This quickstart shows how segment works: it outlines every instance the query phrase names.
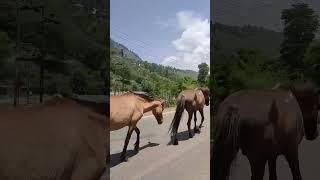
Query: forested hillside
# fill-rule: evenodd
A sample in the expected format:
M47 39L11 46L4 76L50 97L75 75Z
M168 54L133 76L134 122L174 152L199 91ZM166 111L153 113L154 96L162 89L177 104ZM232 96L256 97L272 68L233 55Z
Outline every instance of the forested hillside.
M309 5L301 3L297 3L292 5L289 9L283 10L281 19L284 23L284 28L283 32L277 32L260 27L249 25L240 27L225 25L218 23L214 24L214 59L213 72L210 86L214 94L213 104L216 109L221 101L233 92L244 89L267 89L272 88L277 82L298 81L310 80L320 85L319 63L319 52L320 43L316 38L319 28L319 18ZM303 19L303 23L300 21L294 21L297 19Z
M126 47L112 40L111 41L111 63L110 67L111 75L111 89L113 92L126 91L132 90L133 91L143 91L148 93L156 97L166 98L170 102L168 103L173 103L177 94L182 90L185 89L195 88L197 85L196 77L197 79L197 72L178 69L144 61L137 55ZM121 53L121 49L123 49L123 56Z
M216 47L218 55L233 55L237 50L242 49L254 48L269 54L271 56L276 57L280 55L280 46L282 39L282 33L269 30L264 28L251 25L241 26L243 27L225 25L220 23L215 23L214 28L215 47ZM223 60L225 58L216 58L217 61Z
M23 95L27 94L27 89L35 94L39 93L39 65L40 63L39 56L41 48L45 48L46 55L45 66L45 93L50 94L58 92L72 92L82 94L101 94L106 92L105 81L109 73L106 72L108 63L106 62L108 55L107 43L109 38L107 36L108 21L107 2L99 0L95 1L83 0L57 0L53 1L47 0L30 0L20 6L31 7L35 7L44 6L44 17L52 19L59 23L45 23L43 32L41 28L41 9L32 10L25 10L21 9L20 14L21 33L20 56L31 59L31 61L18 63L19 70L21 77L20 83ZM1 66L0 81L2 94L12 95L13 89L12 90L15 74L15 61L16 51L15 47L17 34L16 7L15 1L3 0L0 6L0 62Z

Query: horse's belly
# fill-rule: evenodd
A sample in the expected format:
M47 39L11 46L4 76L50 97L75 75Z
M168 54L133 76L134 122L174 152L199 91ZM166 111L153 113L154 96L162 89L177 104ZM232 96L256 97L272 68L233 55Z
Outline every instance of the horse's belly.
M242 134L241 144L241 150L243 155L247 155L249 153L253 153L263 155L273 154L277 154L281 151L282 147L282 145L278 140L275 126L271 123L264 126L251 128L242 131L246 132Z
M119 117L115 116L113 117L111 117L110 120L110 130L113 131L118 130L125 127L129 125L130 121L131 120L127 117L117 116Z

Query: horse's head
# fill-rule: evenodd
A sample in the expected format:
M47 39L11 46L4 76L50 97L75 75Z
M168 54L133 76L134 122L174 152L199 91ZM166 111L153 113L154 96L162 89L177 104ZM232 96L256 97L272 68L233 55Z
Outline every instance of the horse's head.
M209 90L210 89L206 88L203 87L199 89L202 91L202 92L205 98L205 102L206 106L209 106L210 99Z
M162 113L164 109L165 105L165 101L161 100L162 101L155 101L155 106L156 104L155 109L154 107L152 111L153 113L153 114L155 117L158 123L158 124L162 124L163 122L163 117Z
M319 96L318 92L313 85L309 84L306 84L300 87L294 87L293 86L292 91L296 97L301 109L303 115L304 127L306 138L308 140L312 140L316 139L319 135L318 128L317 129L318 119L318 113L320 106L319 100Z

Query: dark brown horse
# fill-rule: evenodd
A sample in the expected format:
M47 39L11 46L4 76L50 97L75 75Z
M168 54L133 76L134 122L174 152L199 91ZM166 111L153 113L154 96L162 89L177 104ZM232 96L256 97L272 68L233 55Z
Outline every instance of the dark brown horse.
M306 140L313 140L318 136L317 123L317 115L319 104L318 95L313 85L309 83L304 83L299 85L297 84L285 86L281 85L276 87L271 90L247 90L236 92L225 99L220 105L217 114L211 165L214 180L224 180L228 179L231 165L240 149L244 155L248 158L251 168L251 180L262 180L264 175L265 165L268 162L270 180L277 180L276 165L276 160L279 155L284 155L290 167L292 174L294 180L301 180L298 156L298 147L305 134Z
M201 129L204 119L203 111L204 105L209 106L209 89L207 88L198 88L195 90L185 90L180 93L177 99L177 105L175 114L173 119L171 123L169 131L171 131L172 139L174 145L178 145L178 141L177 136L178 129L184 110L188 111L189 117L187 124L188 126L189 137L192 138L193 136L190 129L191 121L194 113L194 132L196 133L200 133L200 129L197 128L196 123L197 119L196 115L197 111L199 111L202 117L201 123L199 127Z
M64 180L76 180L99 179L105 170L107 153L107 136L105 124L107 123L107 118L96 111L95 108L91 108L79 104L73 100L59 96L56 96L51 98L42 105L37 105L33 107L0 108L0 139L1 143L0 154L0 179L14 180L19 179L34 179L51 180L55 179Z

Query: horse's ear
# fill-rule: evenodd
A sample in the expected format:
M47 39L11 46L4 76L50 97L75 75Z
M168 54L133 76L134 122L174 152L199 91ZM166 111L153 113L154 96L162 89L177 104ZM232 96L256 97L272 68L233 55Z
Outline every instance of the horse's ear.
M164 100L160 100L160 102L163 108L166 106L166 101Z

